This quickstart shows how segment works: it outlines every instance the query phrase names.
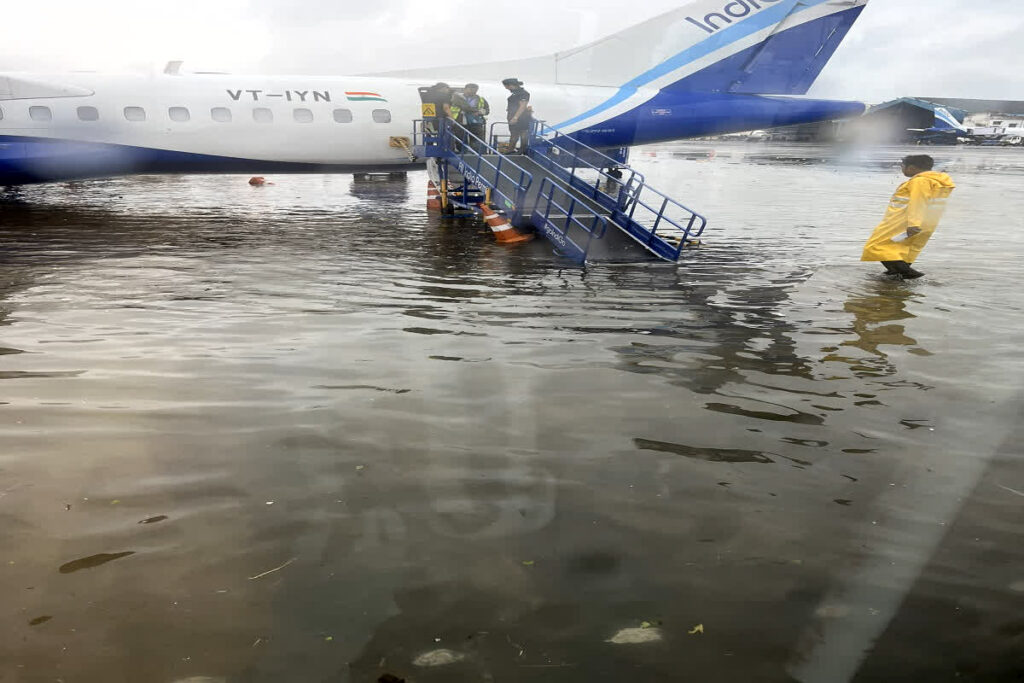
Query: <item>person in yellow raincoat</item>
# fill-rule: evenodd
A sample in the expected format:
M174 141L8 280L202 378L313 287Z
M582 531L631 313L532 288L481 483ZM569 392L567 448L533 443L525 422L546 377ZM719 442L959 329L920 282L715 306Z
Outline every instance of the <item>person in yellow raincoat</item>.
M946 208L946 204L956 186L948 174L933 171L934 160L928 155L912 155L902 160L902 171L910 179L899 187L891 200L885 217L869 239L862 254L862 261L874 261L883 263L888 273L903 279L917 279L925 274L911 267L932 236Z

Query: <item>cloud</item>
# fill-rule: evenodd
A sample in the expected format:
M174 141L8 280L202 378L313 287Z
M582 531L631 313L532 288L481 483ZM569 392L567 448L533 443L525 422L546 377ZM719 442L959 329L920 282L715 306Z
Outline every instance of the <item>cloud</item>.
M1020 59L1019 41L1024 32L1024 15L1019 4L1004 0L990 0L981 7L956 0L877 0L871 2L810 93L822 97L851 97L876 103L905 95L1010 99L1024 99L1024 71L1009 67Z
M0 70L136 69L158 67L170 59L186 59L186 68L275 73L346 74L465 62L482 62L533 56L573 47L680 6L679 0L650 0L632 5L626 18L619 0L494 0L484 3L468 0L427 3L408 0L376 0L372 3L325 0L178 0L172 4L120 0L52 0L47 3L8 3L0 33ZM972 4L957 0L873 0L812 91L815 96L879 101L903 95L924 95L1024 99L1024 71L1013 66L1019 62L1019 36L1024 35L1024 15L1017 0L992 0Z

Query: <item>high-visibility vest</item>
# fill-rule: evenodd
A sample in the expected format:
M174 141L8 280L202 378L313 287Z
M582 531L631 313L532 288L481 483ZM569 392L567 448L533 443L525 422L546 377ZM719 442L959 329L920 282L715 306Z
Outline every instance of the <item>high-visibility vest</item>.
M480 113L473 116L478 116L482 120L481 123L485 120L487 116L490 112L489 104L483 96L478 96L479 103L476 108Z
M456 97L458 98L453 98L451 107L452 117L454 120L458 121L463 112L462 108L456 103L460 101L468 104L468 100L463 96ZM480 115L483 119L489 112L489 105L483 96L477 95L479 102L478 106L476 107L481 113Z

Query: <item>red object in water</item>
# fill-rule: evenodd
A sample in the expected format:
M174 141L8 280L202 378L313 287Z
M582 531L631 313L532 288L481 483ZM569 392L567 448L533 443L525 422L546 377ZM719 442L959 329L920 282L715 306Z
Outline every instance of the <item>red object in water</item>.
M254 186L262 186L266 184L266 179L263 177L252 177L249 181L249 185Z

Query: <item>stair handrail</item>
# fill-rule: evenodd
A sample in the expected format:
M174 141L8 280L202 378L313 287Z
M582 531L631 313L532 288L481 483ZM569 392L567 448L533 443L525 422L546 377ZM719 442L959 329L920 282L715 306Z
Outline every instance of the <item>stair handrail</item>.
M554 141L562 138L570 140L575 147L584 149L594 155L607 161L606 167L610 169L615 168L629 168L617 160L598 149L580 141L571 134L564 133L550 126L544 120L537 120L534 122L533 137L539 138L550 141ZM643 178L642 174L632 169L634 174Z
M620 192L613 207L609 207L613 222L617 216L624 217L648 233L645 246L650 248L655 239L659 238L658 229L666 222L684 234L676 248L672 249L674 259L678 259L688 240L701 237L707 225L706 218L683 204L647 184L645 177L630 167L625 167L630 172L625 181L618 181L593 164L578 157L580 147L617 165L615 160L592 147L548 126L543 122L538 122L537 136L561 147L564 140L570 140L577 151L574 156L573 176L579 161L584 161L584 166L597 171L600 175L598 183L594 190L594 198L600 200L602 194L607 200L612 200L611 196L600 190L600 177L620 184ZM664 214L671 205L690 215L684 225ZM653 214L653 226L649 227L635 217L638 206ZM645 193L655 194L662 202L657 210L643 199Z
M581 255L581 260L585 261L592 242L605 236L608 225L608 219L599 214L594 214L589 226L576 215L576 210L580 203L570 192L553 178L545 177L541 183L538 195L538 202L533 212L533 216L543 216L543 223L572 245ZM580 245L569 234L570 224L574 224L589 236L586 245ZM555 225L550 219L552 208L556 208L565 215L565 229L557 230ZM565 244L545 231L546 236L558 245L564 253ZM556 190L569 200L567 207L555 198ZM540 211L543 204L544 210Z
M667 223L677 230L683 233L676 248L672 249L671 256L677 261L689 240L699 238L703 233L707 224L706 218L676 200L648 185L643 183L630 191L626 205L612 212L611 217L613 221L621 217L626 219L632 224L640 227L647 235L645 246L650 247L656 238L662 239L658 232L663 223ZM637 207L641 207L655 216L653 226L649 227L636 218ZM690 216L684 221L685 225L665 214L671 205ZM660 207L656 208L641 198L646 191L661 200Z
M484 166L489 167L495 178L490 189L506 201L504 209L511 209L518 213L522 210L525 198L534 180L532 174L509 157L502 153L451 118L435 119L439 122L438 131L435 135L438 141L438 145L452 161L460 162L465 170L471 171L481 183L488 184L490 178L484 176L480 169ZM517 187L516 197L510 197L500 190L497 183L502 177ZM497 156L497 164L486 158L487 155ZM426 141L427 133L423 135Z
M598 180L594 187L587 186L587 192L610 212L610 221L637 227L647 237L643 239L631 230L626 230L638 241L651 251L669 259L678 260L688 241L699 238L707 227L707 218L673 198L647 184L643 175L630 167L621 167L617 161L596 149L546 125L543 121L535 121L532 131L530 157L553 170L555 166L568 173L567 185L576 190L583 189L572 182L578 168L588 168L598 173ZM541 141L573 154L571 170L559 164L538 149ZM580 157L580 150L608 161L609 165L628 171L625 179L615 178L593 163ZM657 233L666 223L682 234L677 245L673 246ZM562 184L550 178L542 180L540 197L550 203L553 199L543 192L546 183L569 196ZM602 181L620 186L617 198L601 189ZM681 222L665 214L671 206L689 216ZM639 208L651 214L652 225L645 225L636 215ZM468 135L499 156L506 158L495 147L466 131ZM494 123L491 127L491 139L497 139L493 129L501 123ZM652 194L657 198L652 203L644 196ZM529 174L510 159L509 163ZM653 246L656 239L660 241L657 249ZM602 218L605 230L608 222ZM586 229L578 219L577 224ZM552 196L553 188L547 194ZM550 207L545 215L550 215Z
M573 137L551 128L542 121L535 121L534 126L534 133L528 155L552 171L558 170L565 173L568 177L564 179L570 186L580 191L584 191L610 211L623 205L627 199L626 190L639 179L643 183L643 175L628 166L623 167L615 160L596 149L577 140ZM584 152L592 157L606 160L608 168L618 168L626 173L626 177L615 177L605 170L603 162L599 165L582 156ZM591 185L575 174L580 169L588 169L597 173L597 180ZM551 154L544 150L556 149L572 155L567 159L556 161ZM608 192L607 187L618 187L618 191L614 193Z

